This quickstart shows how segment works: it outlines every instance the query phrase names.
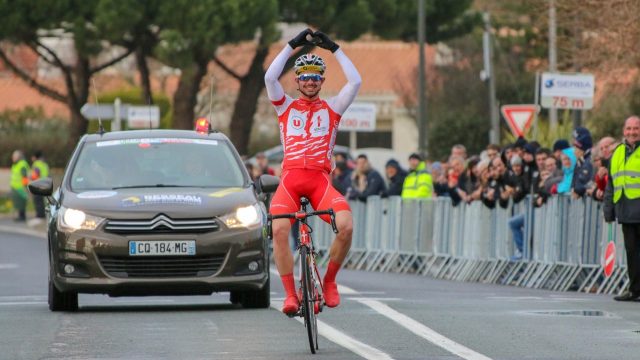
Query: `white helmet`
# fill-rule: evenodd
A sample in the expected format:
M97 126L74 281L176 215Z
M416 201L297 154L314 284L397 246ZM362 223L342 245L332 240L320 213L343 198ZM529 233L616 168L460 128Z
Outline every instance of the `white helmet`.
M304 54L296 59L294 66L295 71L296 75L307 72L311 72L318 73L322 76L326 70L326 66L322 58L315 54Z

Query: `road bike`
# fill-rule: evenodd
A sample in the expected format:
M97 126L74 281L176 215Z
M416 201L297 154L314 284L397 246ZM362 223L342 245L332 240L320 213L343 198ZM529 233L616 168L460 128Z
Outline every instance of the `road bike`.
M316 253L311 235L313 231L306 220L312 216L329 215L333 232L337 234L338 230L335 221L335 215L333 209L314 211L308 211L309 201L305 198L301 198L301 209L295 213L272 215L268 215L268 226L269 236L272 237L272 220L277 219L294 219L299 225L298 241L297 250L299 254L299 280L298 297L300 304L298 312L290 315L290 317L303 317L308 336L311 353L315 354L318 349L318 345L317 314L322 311L324 305L323 292L323 286L316 262Z

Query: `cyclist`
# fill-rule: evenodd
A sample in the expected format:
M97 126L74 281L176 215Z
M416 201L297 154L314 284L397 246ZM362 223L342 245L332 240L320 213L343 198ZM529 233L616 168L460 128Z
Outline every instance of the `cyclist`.
M277 112L281 139L284 150L281 182L271 202L270 212L275 215L299 211L301 196L308 198L312 207L317 210L332 208L335 212L336 224L339 231L330 249L330 260L323 282L325 304L330 307L338 307L340 300L335 277L351 246L352 224L351 210L346 200L332 185L330 174L335 165L332 161L332 154L341 116L353 101L361 85L361 77L353 64L335 42L322 32L306 29L293 38L277 56L265 74L265 82L268 96ZM314 45L333 52L347 79L347 83L336 96L325 101L318 97L324 80L325 64L322 58L315 54L306 54L297 58L294 66L298 90L301 94L297 100L287 96L278 80L292 51L299 46L312 45L307 36L318 42ZM293 219L277 219L273 221L274 259L286 292L286 296L282 310L285 314L295 314L298 310L299 304L293 276L293 256L288 244L288 236ZM323 217L323 221L330 221L328 217Z

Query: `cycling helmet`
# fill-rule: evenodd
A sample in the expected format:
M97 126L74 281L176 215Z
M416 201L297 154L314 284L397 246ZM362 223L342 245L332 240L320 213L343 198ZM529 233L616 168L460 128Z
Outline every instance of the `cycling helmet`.
M320 73L318 74L323 75L326 69L326 66L322 58L315 54L304 54L296 59L294 66L295 71L296 75L307 72Z

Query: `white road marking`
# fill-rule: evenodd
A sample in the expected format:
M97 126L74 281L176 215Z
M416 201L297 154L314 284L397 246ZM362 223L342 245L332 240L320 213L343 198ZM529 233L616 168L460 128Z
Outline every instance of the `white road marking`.
M45 300L47 299L47 295L14 295L12 296L0 296L0 302L7 300L8 301L29 300L35 301L40 300Z
M26 235L38 238L46 239L46 235L47 236L45 232L38 231L30 229L18 228L10 226L0 225L0 232L17 233L17 234Z
M325 323L318 319L317 323L318 325L318 333L325 338L345 348L366 359L381 360L392 360L393 358L384 352L369 345L359 341ZM282 301L275 301L272 298L271 307L280 312L282 305ZM300 322L304 323L303 319L296 317L295 319Z
M15 269L19 268L19 265L14 263L3 263L5 264L0 263L0 270L13 269Z
M41 302L33 301L31 302L0 302L0 306L5 306L24 305L45 305L48 303L46 302Z
M359 299L358 301L363 304L368 306L377 312L417 335L446 350L466 360L491 360L490 358L474 351L440 334L428 327L405 315L393 309L380 301L368 299Z

